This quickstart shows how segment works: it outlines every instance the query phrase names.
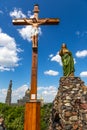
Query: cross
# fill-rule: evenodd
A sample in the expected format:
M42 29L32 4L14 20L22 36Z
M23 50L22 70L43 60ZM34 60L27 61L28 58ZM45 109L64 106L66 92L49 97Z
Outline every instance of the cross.
M39 8L40 7L36 4L35 6L34 4L34 11L33 9L34 14L34 18L23 18L15 19L12 21L14 25L31 25L32 27L31 35L32 45L32 66L31 79L31 83L30 96L30 100L37 100L37 73L38 57L38 27L41 25L56 25L61 21L57 18L38 18Z

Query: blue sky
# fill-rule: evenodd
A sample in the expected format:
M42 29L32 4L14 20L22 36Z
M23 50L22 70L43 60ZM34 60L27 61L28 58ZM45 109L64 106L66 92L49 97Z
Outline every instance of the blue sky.
M59 80L63 75L62 69L61 60L58 54L59 51L61 47L62 43L66 43L69 50L72 52L75 63L75 76L77 77L81 77L81 78L85 83L86 86L87 84L87 1L85 0L54 0L49 1L45 0L14 0L16 1L10 0L0 0L0 102L5 102L6 93L8 88L9 82L11 80L13 81L13 85L12 102L16 102L16 100L23 97L25 92L30 85L31 77L32 45L31 40L29 36L30 34L31 26L14 26L12 23L12 19L17 18L22 18L26 17L29 18L33 16L33 12L32 12L34 5L35 4L39 4L40 11L39 14L39 18L59 18L61 22L57 25L44 26L40 26L40 31L38 49L38 97L39 99L42 95L43 97L45 102L52 102L56 94L58 88Z

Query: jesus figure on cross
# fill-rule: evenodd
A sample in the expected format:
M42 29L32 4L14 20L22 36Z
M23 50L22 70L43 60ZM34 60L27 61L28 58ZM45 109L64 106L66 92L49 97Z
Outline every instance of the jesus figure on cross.
M44 19L43 21L38 22L38 21L35 17L31 19L33 20L31 21L30 21L24 18L24 21L28 23L30 25L32 25L31 36L33 46L32 44L33 49L34 48L37 48L38 46L38 38L39 28L38 30L39 25L43 24L43 23L47 22L48 19Z

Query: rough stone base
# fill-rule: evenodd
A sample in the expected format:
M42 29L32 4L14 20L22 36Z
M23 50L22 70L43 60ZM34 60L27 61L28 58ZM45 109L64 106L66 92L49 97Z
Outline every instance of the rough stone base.
M49 123L49 127L48 130L87 130L87 90L86 86L85 86L83 81L78 77L61 77L60 79L60 83L59 87L58 92L53 102L53 105L51 114Z

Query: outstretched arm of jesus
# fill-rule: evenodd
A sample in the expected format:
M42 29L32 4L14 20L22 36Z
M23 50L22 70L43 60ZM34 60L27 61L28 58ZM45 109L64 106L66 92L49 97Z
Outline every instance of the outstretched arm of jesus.
M33 21L30 21L25 18L24 17L24 21L31 25L33 24Z
M37 24L40 25L45 23L50 19L47 18L42 21Z

